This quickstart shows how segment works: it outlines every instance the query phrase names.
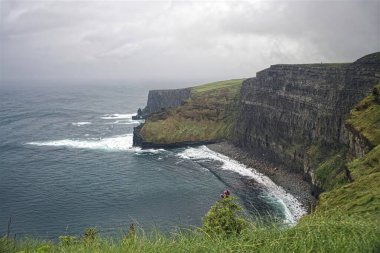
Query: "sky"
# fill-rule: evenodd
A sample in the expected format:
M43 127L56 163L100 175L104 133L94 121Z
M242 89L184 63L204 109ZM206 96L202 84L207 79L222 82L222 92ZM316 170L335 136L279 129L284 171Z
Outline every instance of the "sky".
M380 51L380 0L333 1L315 0L237 1L233 0L223 1L204 0L194 1L155 1L55 0L0 0L0 82L15 81L27 82L60 80L65 82L88 82L118 80L126 83L135 82L165 81L184 85L236 78L253 77L257 71L279 63L351 62L367 54Z

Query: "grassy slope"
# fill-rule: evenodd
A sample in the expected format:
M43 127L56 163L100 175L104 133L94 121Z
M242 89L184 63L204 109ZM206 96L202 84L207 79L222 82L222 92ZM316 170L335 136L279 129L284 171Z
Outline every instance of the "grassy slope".
M193 87L191 93L191 99L184 104L178 107L169 109L163 112L154 115L147 119L140 133L146 141L162 144L174 143L188 141L209 141L225 139L229 138L233 120L234 111L233 103L242 83L243 79L230 80L212 83L199 86Z
M345 159L347 148L343 145L338 145L332 146L328 144L324 143L315 143L308 148L306 154L309 159L309 166L315 169L315 176L317 180L316 184L320 187L325 190L330 190L336 187L344 184L348 182L345 176L344 171Z
M326 180L331 180L333 189L322 194L316 210L313 214L304 217L295 227L288 229L283 229L276 227L262 227L253 225L241 235L225 238L211 238L202 232L196 231L169 235L155 234L149 237L142 234L126 240L99 238L90 243L80 240L70 245L59 243L47 242L35 240L25 240L16 242L0 238L0 252L380 252L380 146L379 144L363 157L345 164L349 169L354 182L348 183L333 184L334 176L330 170L324 171L323 176ZM333 167L342 162L340 157L341 147L335 147L323 153L318 152L321 148L317 146L308 151L316 153L317 160L321 162L318 166L322 168L328 166ZM366 109L359 112L354 110L349 118L352 120L354 116L361 118L360 112L367 113ZM375 124L380 118L371 114L366 118ZM376 133L369 139L375 140L379 137L377 131L371 131ZM372 107L376 100L372 99L368 108ZM370 128L360 128L365 134ZM338 156L340 163L336 162ZM206 93L208 88L204 87Z
M317 211L322 212L333 213L337 211L346 213L349 215L359 214L361 218L368 218L374 222L378 222L380 226L380 149L380 145L370 151L367 155L360 159L357 159L347 164L351 172L351 175L354 181L353 182L325 193L321 195Z
M360 102L352 111L346 122L351 126L363 136L374 146L379 145L380 143L380 100L379 96L380 90L380 83L374 87L374 91L367 97Z
M350 172L353 182L332 190L321 195L319 206L318 210L325 212L334 212L338 210L351 214L358 214L362 217L367 217L376 222L380 225L380 101L378 95L380 92L380 84L374 87L374 92L361 101L351 112L346 121L352 128L367 139L374 147L373 149L362 158L345 163Z

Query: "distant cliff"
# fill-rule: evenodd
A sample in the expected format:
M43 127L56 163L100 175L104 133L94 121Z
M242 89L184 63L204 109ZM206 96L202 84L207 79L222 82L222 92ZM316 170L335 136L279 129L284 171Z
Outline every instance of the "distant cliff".
M153 90L149 91L147 105L143 110L143 115L148 115L159 111L163 109L166 109L171 107L175 107L180 105L185 101L190 98L191 93L191 89L189 88L185 88L183 89L160 90Z

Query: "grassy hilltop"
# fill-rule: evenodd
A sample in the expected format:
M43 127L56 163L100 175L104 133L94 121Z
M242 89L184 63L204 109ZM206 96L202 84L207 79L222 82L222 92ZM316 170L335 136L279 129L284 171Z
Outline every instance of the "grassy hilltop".
M182 105L177 107L168 109L159 113L157 113L147 119L140 133L145 141L159 144L178 143L189 141L212 141L228 139L231 134L231 130L234 122L234 112L237 108L234 105L243 80L245 79L238 79L211 83L191 88L191 98Z
M137 233L122 239L103 238L95 235L89 238L88 234L80 238L63 237L59 242L43 241L34 239L17 241L3 237L0 241L0 252L160 252L343 252L380 252L380 134L379 130L380 116L380 102L378 94L374 91L353 109L346 122L369 140L374 147L364 157L350 161L345 158L344 149L339 148L334 151L321 153L322 148L316 146L309 152L319 158L314 161L318 165L317 174L321 181L329 190L322 194L315 211L302 219L297 225L291 228L286 228L275 226L263 226L259 224L250 223L247 229L240 234L227 237L223 236L212 236L198 230L181 232L169 234L155 233L148 235ZM202 130L196 131L192 128L202 125L212 128L214 138L226 138L228 134L233 101L242 80L235 80L206 85L193 88L192 93L192 99L178 108L169 110L167 115L148 122L145 134L154 134L153 130L154 126L166 127L167 131L186 126L180 134L169 137L179 141L190 136L203 136ZM352 182L344 181L341 176L344 171L338 170L340 166L346 166L351 173ZM224 109L218 112L216 105L221 105ZM380 92L380 84L375 87ZM166 141L165 137L161 136L161 141ZM167 116L174 114L173 119Z

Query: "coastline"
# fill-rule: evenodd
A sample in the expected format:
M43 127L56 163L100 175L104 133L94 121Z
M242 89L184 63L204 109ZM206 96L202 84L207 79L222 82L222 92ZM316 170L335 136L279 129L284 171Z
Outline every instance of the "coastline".
M309 214L315 205L316 201L315 197L311 193L311 185L303 179L303 177L301 174L288 171L280 165L269 162L258 157L253 154L235 146L228 142L222 142L220 143L210 144L206 146L213 151L220 153L233 159L241 163L250 168L253 168L259 172L267 176L276 184L284 189L288 193L294 196L304 207Z

